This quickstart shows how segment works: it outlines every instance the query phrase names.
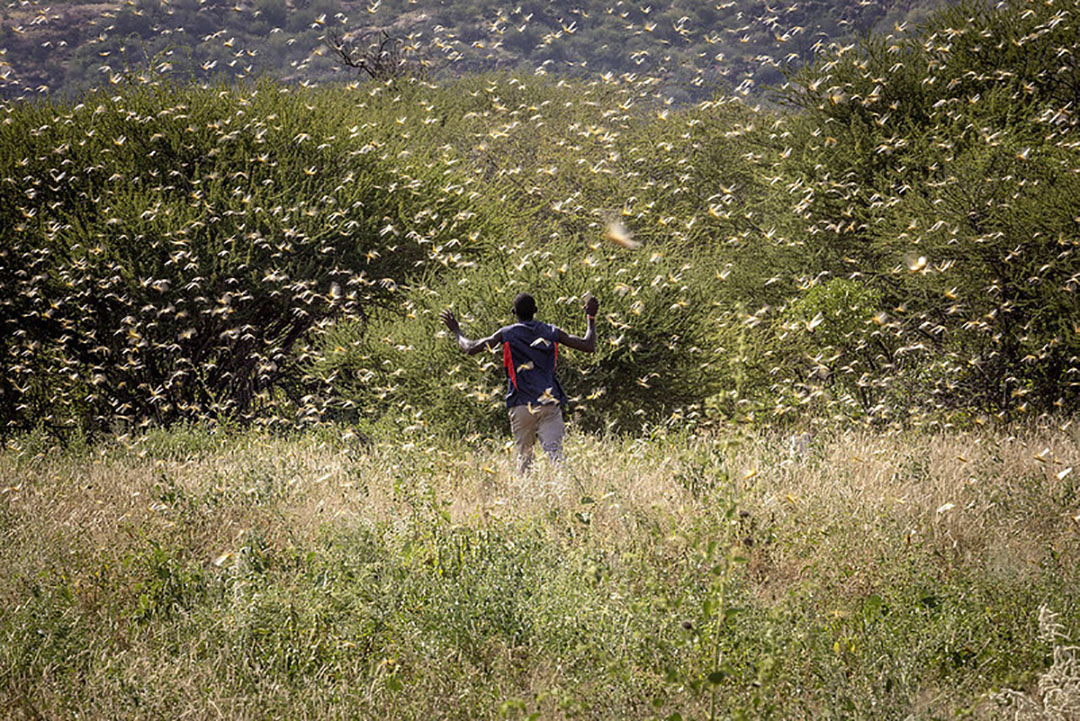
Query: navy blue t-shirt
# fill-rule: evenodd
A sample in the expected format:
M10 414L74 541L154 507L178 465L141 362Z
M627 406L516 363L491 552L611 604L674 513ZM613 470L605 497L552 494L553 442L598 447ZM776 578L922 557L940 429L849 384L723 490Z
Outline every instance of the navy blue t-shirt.
M558 330L556 326L533 320L517 323L500 329L503 345L503 360L507 375L508 385L506 404L508 408L526 404L545 405L554 403L564 405L567 399L555 377L558 349Z

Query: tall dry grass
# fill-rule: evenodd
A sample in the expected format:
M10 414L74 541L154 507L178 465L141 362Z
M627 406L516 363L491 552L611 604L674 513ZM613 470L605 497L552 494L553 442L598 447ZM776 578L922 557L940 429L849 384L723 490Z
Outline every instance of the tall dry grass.
M351 553L344 538L376 538L387 553L404 555L427 533L441 555L448 541L489 529L511 546L535 538L539 549L582 561L582 573L606 574L620 583L580 600L599 614L625 613L626 627L680 614L708 593L699 541L706 531L746 558L733 580L758 620L789 606L837 635L834 659L859 653L855 615L868 597L894 604L912 584L956 585L980 574L993 583L1052 588L1055 573L1066 579L1080 564L1080 484L1080 437L1071 424L933 434L823 433L807 437L747 431L657 434L652 439L606 438L570 433L564 468L541 464L531 476L515 475L509 445L490 440L420 439L362 445L348 433L324 429L289 439L261 433L164 432L73 452L14 444L0 455L0 576L0 623L10 639L20 638L34 594L52 593L79 629L96 621L109 627L85 632L94 643L71 649L81 684L100 698L87 717L148 717L159 712L249 719L280 712L298 718L377 714L396 707L386 686L405 662L335 649L323 682L339 694L298 700L294 688L224 641L266 610L253 603L268 583L251 571L261 554L300 569L279 591L296 594L297 614L314 589L302 554ZM454 716L498 715L498 693L534 698L545 717L565 715L544 691L569 685L565 660L533 645L530 654L498 639L476 638L478 661L464 662L461 651L431 663L449 664L466 676L440 676L423 687L431 705L441 694L466 694ZM24 716L68 710L73 688L62 663L4 657L3 688ZM195 619L203 603L212 606L193 631L171 616L139 615L147 587L148 549L168 549L163 568L195 585L229 572L224 598L199 596L175 613ZM606 687L603 674L591 680L574 677L574 693L594 695L593 717L644 712ZM921 694L907 697L915 715L953 707L948 683L907 679ZM789 674L810 674L830 647L810 638L805 657L786 660ZM627 593L649 591L658 600L632 611ZM481 693L465 680L472 672L497 679ZM635 679L633 688L657 688L659 669ZM665 653L689 665L694 641ZM138 713L125 704L125 688L142 688ZM656 573L647 588L633 586L643 569ZM918 639L919 608L903 627ZM1009 674L1008 659L994 658L995 674ZM289 651L319 646L315 634ZM964 682L969 703L980 676ZM805 700L806 714L831 702ZM1007 648L1008 640L990 638L991 648Z
M319 434L290 439L259 433L203 439L195 449L163 447L150 435L127 445L108 445L74 458L55 452L27 454L14 445L0 456L5 525L3 557L17 576L20 562L36 568L42 559L122 548L143 535L169 539L177 527L177 507L161 500L162 493L225 497L210 513L183 520L183 543L194 556L211 560L235 547L237 537L256 529L274 543L316 539L328 529L396 523L410 514L414 498L432 497L457 526L481 526L491 521L544 519L554 511L572 515L589 498L590 534L596 543L633 543L647 524L677 535L711 512L717 492L736 498L748 527L805 542L792 545L790 557L775 558L762 583L778 582L841 551L851 564L866 565L897 541L931 547L943 562L979 556L992 568L1021 570L1039 563L1049 547L1070 554L1080 528L1080 469L1080 435L1073 425L929 435L922 433L881 435L870 431L824 434L796 442L787 434L735 432L646 440L570 435L565 468L553 469L545 463L529 476L515 474L509 443L410 442L359 446L351 437ZM12 587L0 588L0 600L14 603Z

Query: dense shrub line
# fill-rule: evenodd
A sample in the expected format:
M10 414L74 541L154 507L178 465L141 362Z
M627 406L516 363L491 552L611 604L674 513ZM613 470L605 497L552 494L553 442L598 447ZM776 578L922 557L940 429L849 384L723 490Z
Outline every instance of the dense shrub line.
M509 322L509 298L522 289L538 296L543 317L573 330L586 290L602 299L600 352L586 360L568 353L559 361L580 422L589 427L639 428L676 412L768 422L840 418L881 425L1048 413L1074 404L1080 384L1076 198L1080 193L1070 54L1079 45L1078 13L1019 1L991 8L973 2L940 12L915 35L873 37L825 56L790 79L786 112L754 110L723 96L684 108L651 102L633 82L556 82L504 74L467 77L440 87L416 77L341 91L289 90L270 83L239 89L137 87L80 101L9 105L0 134L0 406L5 434L33 427L107 429L205 417L309 423L329 419L489 432L497 426L502 370L494 357L461 358L441 333L436 311L452 305L476 337ZM642 247L634 250L605 241L616 223Z

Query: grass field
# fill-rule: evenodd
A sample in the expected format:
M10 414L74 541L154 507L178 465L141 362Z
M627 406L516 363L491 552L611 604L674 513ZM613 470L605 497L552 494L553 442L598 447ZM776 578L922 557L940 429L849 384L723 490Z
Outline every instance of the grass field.
M517 478L502 441L468 439L365 443L345 430L321 429L287 439L258 432L160 431L127 442L57 450L30 436L0 452L0 704L5 718L312 718L620 718L1021 718L1078 718L1080 681L1069 647L1080 639L1080 480L1080 431L1068 425L889 435L860 431L795 437L746 431L658 432L639 440L570 434L568 468Z

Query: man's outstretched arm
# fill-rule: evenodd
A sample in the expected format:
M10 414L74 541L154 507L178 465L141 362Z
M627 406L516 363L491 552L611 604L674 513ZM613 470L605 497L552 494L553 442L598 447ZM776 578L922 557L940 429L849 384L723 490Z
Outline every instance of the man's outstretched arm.
M451 310L447 309L441 312L440 316L447 328L455 337L457 343L463 352L469 355L474 355L485 348L494 348L502 343L501 332L497 332L489 337L471 341L462 334L457 320Z
M595 316L598 310L599 304L598 300L590 295L585 304L585 312L587 320L587 329L584 337L573 336L559 328L558 334L558 342L568 347L590 353L595 352Z

